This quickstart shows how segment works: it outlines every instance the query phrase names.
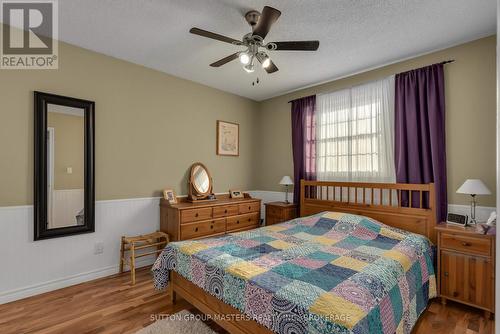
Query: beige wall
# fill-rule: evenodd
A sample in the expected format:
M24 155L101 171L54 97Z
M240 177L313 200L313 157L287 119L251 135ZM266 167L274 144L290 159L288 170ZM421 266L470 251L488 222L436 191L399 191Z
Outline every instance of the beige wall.
M84 117L59 113L50 112L50 104L47 120L47 126L54 129L54 190L80 189L84 189ZM72 173L66 173L69 166L72 170Z
M0 70L0 206L32 204L33 193L33 91L35 90L96 101L96 200L156 196L160 196L162 188L173 187L177 193L186 193L186 175L190 165L197 160L206 164L214 178L214 192L226 192L229 188L242 189L253 189L253 173L255 158L253 148L256 138L257 103L253 101L143 67L66 44L59 43L59 70ZM240 123L240 158L216 156L216 120L223 120Z
M157 196L163 188L172 187L178 193L186 193L186 176L191 162L200 161L206 164L215 179L214 192L224 192L231 188L238 189L283 190L277 185L282 175L293 175L289 100L297 97L344 88L391 74L453 58L456 62L446 66L447 142L449 197L449 203L467 204L467 197L454 193L465 178L482 178L494 192L495 177L495 37L490 37L432 54L281 96L260 103L87 50L60 43L59 70L32 70L28 71L0 70L0 206L32 204L33 193L33 90L92 100L96 101L96 196L97 200ZM240 158L215 155L216 123L218 119L240 123ZM495 195L478 199L481 205L495 206Z
M467 204L469 199L464 195L455 194L456 190L466 178L481 178L494 193L495 191L495 170L496 162L495 145L496 67L496 37L492 36L469 43L342 79L323 84L267 100L260 104L258 127L260 135L254 148L259 160L256 172L256 188L264 190L282 190L278 184L283 175L293 175L291 140L290 109L289 100L304 96L341 89L389 75L449 59L456 59L454 63L445 66L446 94L446 126L448 189L449 203L458 204ZM495 206L495 195L479 197L480 205Z

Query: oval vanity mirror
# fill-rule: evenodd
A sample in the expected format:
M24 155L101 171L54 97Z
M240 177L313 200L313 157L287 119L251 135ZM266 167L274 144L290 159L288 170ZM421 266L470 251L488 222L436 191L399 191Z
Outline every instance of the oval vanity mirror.
M189 187L189 196L190 200L210 200L212 196L212 179L208 170L202 163L197 162L192 165L190 170Z
M196 165L193 169L192 174L193 181L193 185L198 193L201 194L205 194L208 192L210 183L210 179L207 171L204 167L200 165Z

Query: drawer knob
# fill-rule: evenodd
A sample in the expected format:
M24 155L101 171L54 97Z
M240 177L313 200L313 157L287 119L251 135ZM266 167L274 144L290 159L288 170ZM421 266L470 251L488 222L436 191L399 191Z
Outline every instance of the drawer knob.
M251 218L249 218L248 220L250 223L251 219Z
M454 291L453 294L454 297L456 297L460 294L456 291Z
M198 227L196 227L195 230L195 232L198 232Z
M197 213L196 212L195 217L198 217L199 215L199 213Z
M450 275L448 274L450 273L446 272L445 271L444 276L448 277Z
M215 227L212 225L209 227L212 229Z
M227 209L225 209L224 213L227 213Z
M241 222L239 220L235 223L239 224Z
M467 246L471 246L471 244L467 242L462 242L462 246L469 247Z
M249 206L248 209L251 210L251 206Z

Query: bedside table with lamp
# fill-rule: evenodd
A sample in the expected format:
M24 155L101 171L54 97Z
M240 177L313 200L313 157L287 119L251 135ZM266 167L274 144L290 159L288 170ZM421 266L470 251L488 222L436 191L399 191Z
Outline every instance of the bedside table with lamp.
M298 217L298 204L290 203L288 199L289 197L289 186L293 185L293 182L290 176L285 176L280 180L280 185L284 185L286 188L285 202L273 202L265 203L266 219L266 226L267 226L287 221Z
M487 195L491 193L481 180L466 180L462 186L458 189L457 193L471 195L471 222L461 226L456 224L444 223L436 225L438 245L438 292L444 305L448 299L484 310L487 319L494 310L495 278L495 235L489 233L485 234L483 229L479 229L480 225L475 226L477 222L475 210L476 206L476 195Z

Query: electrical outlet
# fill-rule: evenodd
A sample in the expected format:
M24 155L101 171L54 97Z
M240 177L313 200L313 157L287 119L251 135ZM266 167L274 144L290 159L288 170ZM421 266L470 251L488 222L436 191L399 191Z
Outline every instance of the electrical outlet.
M102 254L104 251L104 243L102 242L96 242L94 245L94 254Z

